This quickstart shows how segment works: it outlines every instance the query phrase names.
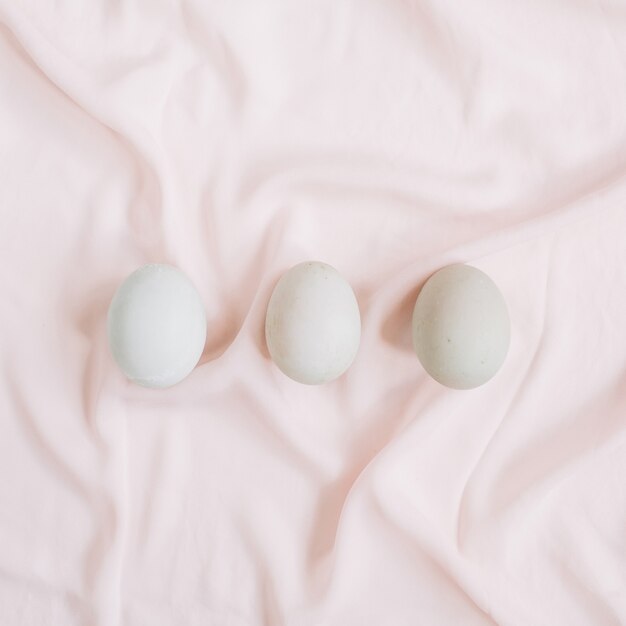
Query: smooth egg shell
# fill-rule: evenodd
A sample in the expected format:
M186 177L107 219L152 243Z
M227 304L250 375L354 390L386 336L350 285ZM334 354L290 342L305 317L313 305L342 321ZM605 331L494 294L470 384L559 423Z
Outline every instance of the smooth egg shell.
M348 282L332 266L318 262L304 262L290 269L280 279L273 292L268 305L265 330L267 344L271 357L284 374L297 381L306 384L321 384L335 379L345 372L354 360L359 347L361 326L359 307L354 293Z
M493 377L500 368L508 351L510 336L510 323L505 301L498 287L485 273L471 266L456 264L441 269L430 277L418 295L413 315L412 326L414 349L426 371L437 381L451 388L468 389L482 385Z
M176 384L188 375L197 364L204 347L206 335L206 316L199 294L188 277L178 269L165 264L150 264L137 269L121 284L114 297L109 308L107 325L110 349L115 361L126 376L134 382L147 387L166 387Z

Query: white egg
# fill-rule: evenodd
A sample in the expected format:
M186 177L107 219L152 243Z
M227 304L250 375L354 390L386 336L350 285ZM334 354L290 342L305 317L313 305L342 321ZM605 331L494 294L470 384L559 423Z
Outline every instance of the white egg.
M306 262L295 266L286 272L277 283L269 302L266 319L266 340L271 357L284 374L297 381L306 384L321 384L335 379L345 372L354 360L359 347L361 326L359 308L354 292L349 284L332 266L319 262Z
M121 284L110 305L108 315L108 333L110 349L115 360L125 375L134 382L144 386L161 388L173 385L185 378L195 367L203 351L206 335L206 321L205 312L199 295L190 279L178 269L165 264L150 264L137 269Z
M427 372L437 381L449 387L459 389L469 389L482 385L493 377L500 368L508 351L510 336L510 323L505 301L498 287L485 273L471 266L456 264L441 269L430 277L418 295L413 315L412 325L414 349Z

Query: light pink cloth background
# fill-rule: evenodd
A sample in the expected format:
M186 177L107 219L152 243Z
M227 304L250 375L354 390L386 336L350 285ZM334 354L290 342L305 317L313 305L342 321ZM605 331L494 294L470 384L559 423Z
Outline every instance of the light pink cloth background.
M626 8L625 2L549 0L287 0L191 2L169 0L35 1L0 0L0 622L4 626L261 626L604 626L626 624ZM105 333L106 308L118 283L136 267L151 260L173 263L191 275L209 312L208 341L200 366L180 386L161 392L130 385L117 370L108 352ZM410 348L410 313L420 285L435 269L456 261L472 263L494 277L508 301L512 322L512 346L502 371L486 386L470 392L449 391L428 378ZM333 384L312 389L289 381L269 361L262 329L269 294L282 271L307 258L335 265L354 286L363 312L361 351L348 374Z

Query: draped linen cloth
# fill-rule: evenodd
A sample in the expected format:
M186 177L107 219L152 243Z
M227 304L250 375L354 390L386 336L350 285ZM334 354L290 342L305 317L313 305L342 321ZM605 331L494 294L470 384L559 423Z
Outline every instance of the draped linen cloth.
M626 623L626 3L613 0L0 0L0 624L8 626L616 626ZM106 310L123 277L146 262L170 262L192 277L208 313L208 337L200 364L183 383L161 392L131 385L114 365L106 341ZM409 320L418 290L431 273L452 262L467 262L487 272L504 292L513 325L510 352L501 371L485 386L466 392L448 390L428 377L412 351ZM262 332L268 298L281 273L298 262L312 259L331 263L351 282L361 306L363 328L359 355L347 375L324 387L304 387L284 377L270 361Z

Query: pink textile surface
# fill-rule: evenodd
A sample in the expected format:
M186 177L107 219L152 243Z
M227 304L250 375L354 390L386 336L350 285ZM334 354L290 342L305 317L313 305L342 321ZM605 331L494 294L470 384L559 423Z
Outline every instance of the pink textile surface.
M479 626L605 626L626 624L626 3L618 1L518 0L222 0L0 0L0 626ZM208 339L200 364L183 383L156 392L127 383L109 356L105 326L107 306L120 280L142 263L174 263L194 280L208 312ZM411 350L410 313L420 286L432 272L452 262L467 262L487 272L503 290L512 320L512 344L504 367L492 381L474 391L450 391L428 377ZM282 271L309 258L331 263L353 284L362 310L361 351L347 375L324 387L305 387L285 378L269 360L262 329L269 295Z

